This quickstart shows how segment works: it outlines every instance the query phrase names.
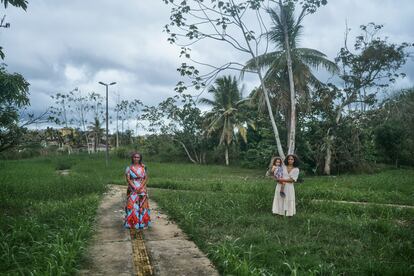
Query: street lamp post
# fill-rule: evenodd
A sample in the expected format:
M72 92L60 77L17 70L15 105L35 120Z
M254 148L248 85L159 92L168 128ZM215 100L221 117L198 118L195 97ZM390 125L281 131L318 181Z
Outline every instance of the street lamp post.
M109 139L108 134L108 124L109 120L108 115L108 88L111 84L112 85L116 84L116 82L112 82L109 84L107 84L103 82L99 82L99 84L104 85L106 88L106 165L108 168L109 162L109 150L108 143Z

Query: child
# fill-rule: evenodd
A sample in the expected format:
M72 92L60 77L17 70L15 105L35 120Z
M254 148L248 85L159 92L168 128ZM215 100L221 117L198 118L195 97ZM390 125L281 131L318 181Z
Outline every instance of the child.
M277 179L275 180L282 178L283 176L283 170L282 165L283 163L281 158L280 157L276 157L273 159L271 171L273 176ZM280 192L280 196L283 198L287 195L284 193L284 189L285 183L282 182L281 185Z

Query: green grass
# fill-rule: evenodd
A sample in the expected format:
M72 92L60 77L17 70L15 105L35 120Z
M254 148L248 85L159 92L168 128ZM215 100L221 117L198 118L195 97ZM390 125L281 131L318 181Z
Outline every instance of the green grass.
M92 233L96 210L107 183L114 179L121 180L124 162L113 162L112 170L106 170L101 156L89 156L69 156L12 161L0 161L0 274L19 275L72 275L78 270L82 254ZM70 174L66 176L61 175L55 170L70 167Z
M274 184L271 180L263 178L263 171L247 170L209 166L200 166L160 165L154 164L150 187L159 188L151 190L151 195L187 233L196 243L211 258L222 274L243 275L279 275L283 274L338 275L382 274L405 275L414 273L414 220L414 210L376 205L354 205L333 203L328 200L342 200L378 203L388 203L414 205L414 170L391 170L372 175L306 178L304 183L296 186L298 214L292 218L275 217L270 213L274 190ZM327 202L315 202L311 199L323 199Z
M414 210L373 205L363 206L333 203L328 200L341 200L414 205L414 170L388 170L378 174L306 178L305 182L296 186L298 214L292 218L275 217L270 212L275 184L269 179L263 178L264 170L252 170L220 166L203 166L184 164L147 163L150 176L151 197L158 202L210 258L224 275L339 274L351 275L368 274L414 274ZM98 205L108 183L124 184L123 172L129 160L111 159L111 166L107 170L102 156L83 155L0 162L0 274L68 275L75 274L80 265L84 251L93 232L94 219ZM71 173L66 176L58 174L56 169L69 168ZM316 202L312 199L323 199L328 201Z

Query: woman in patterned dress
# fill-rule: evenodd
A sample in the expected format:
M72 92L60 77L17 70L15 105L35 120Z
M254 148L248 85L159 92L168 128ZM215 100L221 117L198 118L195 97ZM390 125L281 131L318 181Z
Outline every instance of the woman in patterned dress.
M298 169L299 161L296 155L289 154L284 161L282 178L277 179L278 183L275 191L275 195L272 208L272 213L284 216L292 216L296 214L295 192L294 188L294 184L297 180L299 175L299 167ZM280 196L280 183L284 183L285 185L284 191L285 197Z
M143 229L147 228L150 224L150 211L148 201L147 193L147 189L146 185L148 181L148 177L145 166L142 162L142 155L139 153L133 153L131 156L131 165L126 168L125 174L128 185L127 197L127 201L125 209L126 213L124 227L131 229Z

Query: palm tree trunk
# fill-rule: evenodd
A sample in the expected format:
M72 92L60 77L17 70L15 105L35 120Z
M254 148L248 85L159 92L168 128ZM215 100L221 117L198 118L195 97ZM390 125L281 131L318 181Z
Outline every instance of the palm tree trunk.
M290 113L290 122L288 132L289 132L288 137L288 154L293 154L295 150L295 145L296 123L296 98L293 77L292 63L288 32L287 27L287 22L285 22L284 27L284 36L286 51L289 80L290 94L290 100L291 104ZM279 1L280 8L282 13L284 12L281 1ZM286 15L282 14L283 21L286 20Z
M227 144L225 147L225 158L226 166L230 165L229 164L229 152Z

